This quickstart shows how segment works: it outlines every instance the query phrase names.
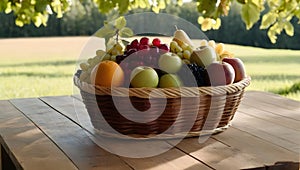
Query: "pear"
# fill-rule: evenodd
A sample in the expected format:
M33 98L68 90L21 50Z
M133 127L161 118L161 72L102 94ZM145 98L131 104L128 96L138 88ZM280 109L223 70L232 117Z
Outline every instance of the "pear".
M180 46L185 43L188 45L193 47L194 46L191 40L185 31L184 31L180 29L179 29L175 26L176 27L176 31L174 33L173 37L173 41L176 41L178 44Z
M198 49L194 50L190 57L190 61L191 63L195 63L199 66L204 67L206 67L212 63L218 61L216 60L217 56L217 55L214 49L210 46L202 46Z

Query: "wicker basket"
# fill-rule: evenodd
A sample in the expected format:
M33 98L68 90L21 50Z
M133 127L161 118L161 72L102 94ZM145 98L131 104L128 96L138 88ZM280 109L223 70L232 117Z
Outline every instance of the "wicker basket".
M161 88L159 94L155 88L125 88L121 87L113 88L94 86L85 82L80 81L78 77L74 75L74 83L80 90L82 98L90 117L92 125L102 133L111 136L115 136L115 133L104 124L109 124L111 128L121 134L133 136L139 138L149 138L147 137L163 134L161 137L171 138L176 137L182 137L182 135L186 137L197 136L203 132L214 133L222 131L228 127L238 107L243 96L244 90L250 83L250 78L248 77L239 82L227 86L205 87ZM126 118L119 113L120 107L122 111L135 116L136 118L144 121L139 123ZM140 112L136 114L131 110L127 110L128 106L128 99L137 110L144 111L151 108L151 112ZM118 103L118 108L114 107L116 102ZM161 108L165 108L161 114ZM160 112L158 117L158 110ZM102 118L99 117L102 114Z

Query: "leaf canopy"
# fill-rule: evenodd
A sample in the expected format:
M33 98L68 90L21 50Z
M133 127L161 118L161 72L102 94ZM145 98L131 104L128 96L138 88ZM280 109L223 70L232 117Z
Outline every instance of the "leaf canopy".
M242 7L240 15L248 30L252 28L254 24L261 20L260 29L268 29L268 35L272 43L275 43L278 35L284 30L287 35L292 36L294 35L294 27L290 22L293 17L297 18L300 25L300 0L194 0L197 4L197 9L201 16L198 21L204 31L212 29L217 29L221 26L220 17L228 15L232 3L239 3ZM77 2L84 3L88 1L92 1L98 8L99 12L104 13L108 13L114 10L118 11L119 15L123 15L129 11L137 8L150 9L154 12L159 13L161 10L166 8L166 5L172 2L176 2L179 7L183 4L183 0L104 0L27 0L0 0L0 11L6 14L13 13L15 16L15 24L21 27L32 22L38 27L42 25L47 27L47 21L50 15L54 14L58 18L63 17L65 13L69 11L71 6ZM122 31L119 33L125 36L132 34L129 30L124 28L127 22L122 19L117 21L116 28ZM96 33L100 35L109 28L104 28L104 30L100 30Z

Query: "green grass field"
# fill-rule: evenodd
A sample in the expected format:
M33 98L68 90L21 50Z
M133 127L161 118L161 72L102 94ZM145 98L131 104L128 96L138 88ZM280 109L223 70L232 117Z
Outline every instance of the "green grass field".
M246 66L247 70L247 74L251 76L252 79L251 84L246 90L257 90L266 91L283 95L289 98L295 99L300 101L300 51L290 50L265 49L249 47L245 47L230 45L227 46L231 51L235 53L237 57L241 58L244 62Z
M40 38L18 39L0 39L0 99L18 98L44 96L63 95L68 95L73 94L73 85L72 76L77 66L76 64L81 52L89 38L85 37L65 37L63 38ZM251 85L246 90L256 90L267 91L281 94L290 98L300 101L300 51L286 50L273 50L233 45L226 45L226 49L236 54L235 56L241 58L244 62L246 66L248 75L250 75L252 79Z

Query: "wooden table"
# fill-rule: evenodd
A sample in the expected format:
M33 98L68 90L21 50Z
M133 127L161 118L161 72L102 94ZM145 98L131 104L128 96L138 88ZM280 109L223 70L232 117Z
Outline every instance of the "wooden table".
M151 169L219 169L223 170L234 169L267 169L299 169L300 137L300 102L291 100L272 94L263 92L249 91L245 95L230 128L223 132L212 136L204 143L199 143L197 138L191 138L185 139L168 151L160 155L148 158L128 158L109 153L94 143L86 132L86 129L79 125L75 118L74 101L76 104L76 108L83 116L87 114L81 101L71 96L48 97L21 99L16 99L0 101L0 139L1 147L0 166L3 170L18 169L26 169L31 170L38 169L49 170L56 169ZM165 143L171 146L172 143Z

